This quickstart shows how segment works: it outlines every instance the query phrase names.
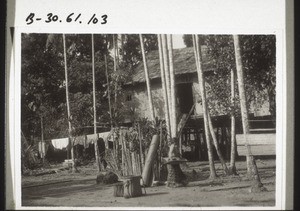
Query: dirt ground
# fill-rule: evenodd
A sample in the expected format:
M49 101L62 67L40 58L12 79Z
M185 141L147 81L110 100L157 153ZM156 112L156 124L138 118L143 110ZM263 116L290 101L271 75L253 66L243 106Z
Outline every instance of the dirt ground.
M67 170L63 170L53 174L38 176L22 176L22 206L55 206L78 207L197 207L242 206L275 206L275 159L266 159L262 160L257 160L257 164L262 182L267 189L267 192L255 193L250 192L251 181L246 178L246 161L238 161L236 165L239 174L238 176L222 177L222 172L221 165L216 162L216 167L219 177L213 181L208 180L209 174L209 167L207 162L189 162L181 168L188 177L189 183L186 187L170 188L163 186L150 187L146 188L146 193L142 196L134 198L113 197L113 185L100 185L96 184L96 166L91 164L86 166L79 167L79 173L71 173ZM51 168L58 168L57 164Z

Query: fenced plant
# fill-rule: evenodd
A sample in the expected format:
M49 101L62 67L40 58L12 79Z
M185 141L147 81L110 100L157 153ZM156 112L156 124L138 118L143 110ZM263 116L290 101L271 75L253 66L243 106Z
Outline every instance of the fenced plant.
M168 146L166 140L167 134L165 125L164 121L157 119L154 122L144 118L135 122L132 127L127 128L123 127L114 128L108 138L108 140L114 143L112 148L108 149L106 153L105 158L107 162L110 169L119 176L134 175L141 175L144 163L153 135L162 133L161 138L160 145L159 149L157 153L157 166L161 165L160 164L161 157L167 156L168 150ZM159 169L157 167L157 172Z

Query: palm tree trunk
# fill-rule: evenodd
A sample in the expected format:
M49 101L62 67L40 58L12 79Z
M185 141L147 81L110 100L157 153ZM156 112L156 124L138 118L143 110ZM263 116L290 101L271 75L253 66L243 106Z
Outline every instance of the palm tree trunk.
M200 92L202 100L203 111L204 125L206 140L207 145L209 162L210 170L210 178L213 179L217 177L216 170L215 170L213 154L209 134L208 115L207 108L206 97L204 80L202 67L201 50L198 37L199 36L195 35L193 37L194 50L196 61L197 71L198 75L198 79L200 88Z
M251 148L249 144L249 140L247 139L247 135L250 133L249 128L248 119L248 115L246 99L243 70L241 53L239 40L239 36L237 35L233 35L235 54L236 66L237 70L237 74L239 93L241 108L241 112L243 129L245 142L245 145L247 149L247 168L248 174L253 180L254 181L252 189L257 191L262 190L264 189L260 179L255 160L251 152Z
M71 147L71 151L72 167L72 171L75 172L76 170L74 156L74 152L73 141L71 132L72 132L71 118L70 109L69 97L68 80L67 62L66 53L66 47L65 34L63 34L63 41L64 59L65 72L66 90L66 101L67 107L68 125L68 130L69 142Z
M150 108L150 112L151 120L154 121L155 119L153 103L152 101L151 86L148 70L146 58L145 53L143 38L141 34L139 35L141 46L142 55L143 59L144 67L146 83L147 87L148 99Z

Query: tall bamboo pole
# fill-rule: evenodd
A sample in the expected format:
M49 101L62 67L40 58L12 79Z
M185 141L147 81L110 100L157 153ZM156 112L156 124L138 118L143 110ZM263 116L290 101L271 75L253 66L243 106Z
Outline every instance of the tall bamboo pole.
M167 38L165 34L163 34L162 36L161 34L161 38L163 57L164 68L165 78L165 85L167 93L167 98L168 100L166 101L168 104L169 117L170 121L169 120L170 126L170 134L168 135L172 136L173 127L173 123L171 120L171 115L172 108L171 104L172 102L171 97L170 80L169 62L168 56L167 43Z
M159 53L160 67L162 87L164 102L165 118L167 131L168 137L168 143L170 143L170 137L171 135L169 111L169 107L167 91L167 87L166 83L165 72L164 67L165 69L164 62L164 57L162 47L162 35L159 34L157 37L158 37L158 45Z
M94 48L94 36L92 33L91 37L92 53L92 68L93 86L93 106L94 124L94 134L97 134L97 126L96 103L96 96L95 79L95 67ZM99 150L97 141L98 139L94 141L95 157L97 168L98 168L98 172L102 171L101 170L99 155Z
M170 117L172 124L171 122L172 128L171 133L172 138L175 138L177 134L177 123L176 104L176 90L175 75L173 57L173 52L172 35L168 35L167 38L167 44L168 52L169 64L170 82L170 92L171 104L170 102L171 108L171 117Z
M119 140L120 138L121 148L121 163L123 164L121 164L123 172L123 175L128 175L128 171L127 173L128 168L126 168L126 164L125 153L125 149L123 141L123 137L122 130L120 130L119 135L120 133Z
M114 72L116 75L117 71L117 58L116 43L115 34L113 34L113 43L114 59L113 57L114 65ZM116 80L115 82L114 87L115 91L114 96L114 106L113 115L111 116L115 117L115 115L117 107L117 90L118 86ZM119 154L119 140L114 138L114 134L113 136L113 141L115 149L115 155L117 160L118 160Z
M105 71L106 75L107 87L107 92L108 100L109 110L110 118L111 130L113 126L112 119L112 111L111 104L110 87L110 83L108 75L108 68L107 61L107 57L108 56L104 55L105 63Z
M116 34L115 43L115 51L116 59L116 63L119 64L119 34Z
M163 38L162 38L164 35L159 34L157 35L158 43L159 57L160 63L161 81L162 85L162 89L164 101L165 120L166 124L167 134L167 145L170 145L171 143L171 135L172 137L171 130L170 113L170 109L168 95L168 86L166 82L167 81L166 76L166 71L168 74L168 64L166 61L167 58L166 49L167 48L163 47ZM160 161L158 167L159 171L158 169L159 180L160 178ZM161 159L161 149L160 151L160 155L159 159ZM161 129L160 134L161 132L161 138L162 139L162 131ZM161 139L160 146L161 146L162 142L163 141Z
M113 35L113 43L114 59L114 71L115 75L117 71L117 49L116 49L117 47L116 42L115 35ZM115 93L114 98L115 98L114 100L114 104L116 110L117 96L117 84L115 84Z
M106 53L104 56L105 64L105 69L107 85L107 89L108 103L109 107L110 123L111 131L113 131L113 120L111 103L111 99L110 84L108 73L107 57ZM116 150L114 138L114 132L112 136L113 140L113 153L115 157L116 155Z
M209 133L208 116L206 97L204 80L203 73L202 65L201 50L198 37L197 35L193 35L194 52L195 54L198 77L199 84L200 88L200 92L202 100L203 111L204 125L206 140L207 144L208 154L210 169L210 178L214 178L217 176L214 164L214 161Z
M248 117L247 105L245 89L243 70L241 53L239 37L238 35L233 35L233 36L235 55L237 74L238 86L239 90L239 94L241 109L241 111L243 130L245 142L245 145L247 149L247 167L248 175L252 178L254 182L253 187L258 187L259 189L258 190L263 187L258 172L255 160L251 152L251 150L247 136L250 132L249 128Z
M159 147L158 166L159 170L158 171L158 178L160 181L161 177L160 166L161 166L162 150L163 139L163 135L162 120L160 123L160 138Z
M43 122L43 118L42 116L40 117L41 121L41 145L42 157L42 161L44 165L45 157L45 149L44 145L45 147L44 138L44 127Z
M120 43L121 53L119 53L119 56L122 61L124 56L124 51L123 47L124 45L124 41L125 35L121 34L120 37Z
M140 164L141 173L143 171L144 167L145 161L143 153L142 142L141 131L140 127L140 123L138 123L138 128L139 144L140 160L141 164L140 162L141 166Z
M151 85L149 75L147 64L145 53L144 44L142 34L139 35L141 46L142 56L143 58L144 68L146 83L147 87L147 91L149 104L150 110L150 115L153 122L155 119L154 109L152 99L151 89Z
M71 150L72 168L73 173L75 170L74 151L73 142L71 133L72 131L71 119L70 108L69 97L68 80L67 62L66 53L66 47L65 34L63 34L63 40L64 58L65 73L66 89L66 101L67 107L68 125L68 130L69 142L71 146Z
M234 112L235 102L235 84L236 78L235 73L233 67L231 70L231 104L232 108L231 115L231 149L230 160L230 164L229 173L232 174L236 174L235 157L236 159L236 140L235 121L235 116Z

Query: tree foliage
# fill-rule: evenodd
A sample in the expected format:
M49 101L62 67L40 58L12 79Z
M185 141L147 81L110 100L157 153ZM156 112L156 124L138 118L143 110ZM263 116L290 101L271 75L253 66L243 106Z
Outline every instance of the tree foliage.
M44 121L44 135L46 139L65 136L67 135L67 122L64 63L62 38L61 34L33 34L22 34L22 93L21 100L22 130L26 137L40 137L40 118L43 117ZM108 104L108 87L110 87L110 95L113 96L116 92L121 98L124 94L121 86L129 81L132 67L139 63L142 60L138 35L123 35L124 41L121 51L125 57L119 62L117 73L113 71L113 58L111 54L113 47L113 34L98 34L94 36L95 58L97 123L109 123L110 118ZM69 78L69 92L71 116L71 121L74 128L80 133L93 124L92 81L91 34L66 34L67 65ZM122 101L120 100L114 106L113 116L115 125L122 121ZM157 44L155 35L145 35L145 47L147 52L157 48ZM104 55L107 56L109 84L107 84L105 70Z
M126 67L128 71L129 70L136 66L138 63L142 61L142 57L140 44L139 35L135 34L131 34L133 35L125 35L124 39L124 43L122 51L124 56L122 63L124 67ZM158 48L157 39L157 35L153 34L145 34L147 35L143 35L144 41L144 45L146 54L151 51L153 50L157 50Z
M274 118L276 115L275 103L276 71L276 45L275 35L242 35L241 38L242 63L245 70L245 83L247 95L248 108L251 102L256 101L260 105L267 100L270 102L270 113ZM203 45L207 45L209 58L216 67L213 73L207 75L208 96L209 108L214 113L221 111L225 113L230 113L232 109L230 101L230 73L231 69L235 69L235 59L232 35L200 35Z
M52 122L63 110L61 105L65 102L65 96L63 86L64 79L63 81L64 74L61 62L61 55L56 53L54 49L46 50L45 45L47 38L47 34L22 34L22 69L21 76L22 80L21 84L22 88L21 96L22 106L21 119L22 117L22 129L26 137L33 133L39 133L40 123L40 116L46 117L49 122Z

